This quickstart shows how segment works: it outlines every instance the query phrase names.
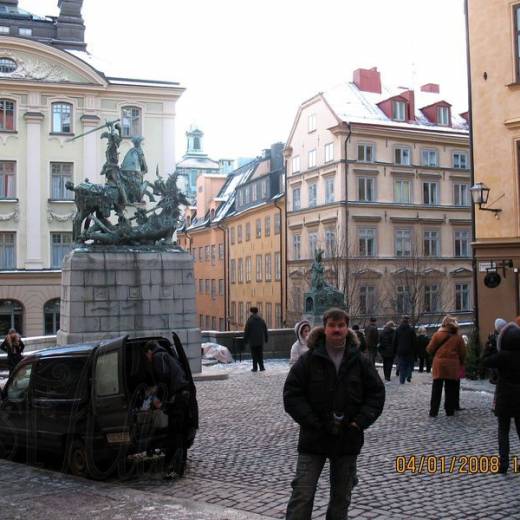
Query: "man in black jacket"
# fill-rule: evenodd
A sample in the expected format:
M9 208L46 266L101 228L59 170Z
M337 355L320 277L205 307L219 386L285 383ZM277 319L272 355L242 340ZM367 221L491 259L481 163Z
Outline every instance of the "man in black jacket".
M308 340L309 350L293 365L286 380L283 393L285 410L300 426L296 475L292 483L293 490L287 509L286 520L310 520L317 483L326 460L330 460L330 498L326 520L343 520L347 517L353 483L356 472L356 460L364 441L364 432L382 413L385 397L385 388L377 372L368 359L359 354L357 336L348 328L349 316L341 309L330 309L323 316L324 327L313 328Z
M400 383L404 384L406 379L410 383L416 355L416 335L415 330L410 326L409 317L404 316L401 323L397 329L394 336L394 349L397 354Z
M251 352L253 364L252 372L256 372L259 366L260 371L264 371L263 350L264 342L268 342L268 331L266 323L258 314L258 307L251 307L250 309L251 315L247 321L244 332L244 342L249 344Z

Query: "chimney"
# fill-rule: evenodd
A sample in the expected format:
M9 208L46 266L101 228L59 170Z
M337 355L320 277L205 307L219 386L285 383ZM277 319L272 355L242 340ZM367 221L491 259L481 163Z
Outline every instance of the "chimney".
M58 5L60 12L56 23L58 44L63 41L61 46L65 48L79 48L85 51L86 45L84 42L84 37L85 27L81 12L83 0L58 0Z
M376 67L369 69L364 69L360 68L354 71L353 76L353 81L356 86L362 91L367 92L371 92L381 94L382 91L381 86L381 79L380 74Z
M419 89L423 92L436 93L440 93L440 88L439 84L432 83L428 83L424 85Z

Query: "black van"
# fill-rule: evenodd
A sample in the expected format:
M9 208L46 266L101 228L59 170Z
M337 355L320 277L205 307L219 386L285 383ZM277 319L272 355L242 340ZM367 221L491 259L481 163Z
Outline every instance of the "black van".
M181 439L185 459L187 450L193 443L198 425L198 409L194 382L185 352L177 335L173 332L173 345L168 339L151 337L130 339L126 336L94 343L71 345L42 350L24 357L10 376L3 390L0 405L0 452L0 456L7 457L22 449L34 454L42 452L63 456L65 467L74 474L102 480L127 464L129 455L151 450L164 448L167 437L167 422L161 411L148 409L143 405L150 382L150 376L145 362L144 345L148 340L155 340L180 362L190 385L189 407L184 422Z

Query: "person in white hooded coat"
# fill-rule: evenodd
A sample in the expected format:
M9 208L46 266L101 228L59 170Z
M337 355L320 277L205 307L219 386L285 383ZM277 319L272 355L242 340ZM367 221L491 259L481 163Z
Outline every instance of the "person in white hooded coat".
M309 320L302 320L296 324L294 329L297 339L297 341L292 345L290 353L290 364L294 364L300 356L309 350L307 346L307 338L311 329Z

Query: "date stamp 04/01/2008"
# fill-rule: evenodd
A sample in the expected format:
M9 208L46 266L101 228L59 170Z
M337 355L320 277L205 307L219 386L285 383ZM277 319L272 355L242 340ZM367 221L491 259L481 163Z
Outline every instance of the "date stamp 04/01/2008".
M459 474L475 474L498 473L500 465L500 459L498 456L478 455L441 456L435 455L414 455L406 456L397 456L394 461L394 468L397 474L434 474L438 473ZM520 473L520 458L513 456L511 460L511 469L513 473Z

